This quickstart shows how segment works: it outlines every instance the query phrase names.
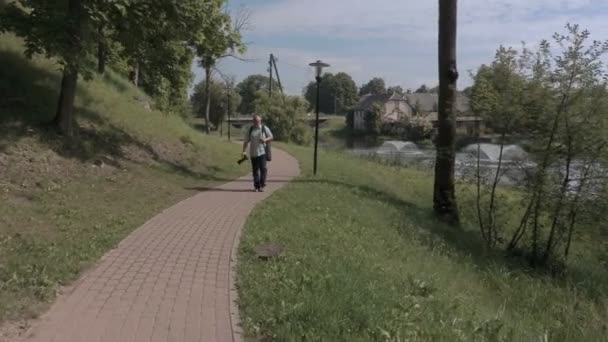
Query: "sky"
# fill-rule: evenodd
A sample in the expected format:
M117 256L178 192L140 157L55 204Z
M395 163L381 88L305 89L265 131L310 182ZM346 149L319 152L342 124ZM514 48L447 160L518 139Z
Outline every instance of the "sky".
M230 0L229 7L235 11L243 5L251 13L249 29L243 35L249 49L244 57L252 61L247 62L231 59L223 59L218 67L223 74L234 76L239 81L251 74L267 74L269 54L274 54L285 93L297 95L314 77L314 73L308 64L319 59L332 65L325 71L334 73L343 72L350 74L359 87L373 77L382 77L388 86L399 85L406 89L415 89L422 84L433 86L437 84L437 54L438 0ZM564 27L567 23L577 24L591 32L591 38L599 40L608 39L608 0L460 0L458 11L458 32L457 55L460 74L459 85L461 89L471 84L468 71L477 69L482 63L490 63L499 45L519 47L524 40L528 47L533 47L543 39L550 39L554 32L565 32ZM196 83L203 78L203 70L193 65Z

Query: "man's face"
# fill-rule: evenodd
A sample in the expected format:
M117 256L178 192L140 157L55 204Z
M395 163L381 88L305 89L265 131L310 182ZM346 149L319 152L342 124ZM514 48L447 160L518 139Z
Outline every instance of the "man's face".
M254 125L258 126L261 124L261 120L262 121L260 116L259 115L255 115L253 120L254 124Z

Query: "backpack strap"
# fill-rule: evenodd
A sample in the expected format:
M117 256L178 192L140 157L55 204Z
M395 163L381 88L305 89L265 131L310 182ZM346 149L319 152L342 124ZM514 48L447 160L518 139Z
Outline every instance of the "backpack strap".
M269 134L268 135L267 127L264 125L262 125L261 130L261 134L265 135L267 138ZM250 140L251 140L251 136L252 132L255 127L252 125L249 130L249 135L248 133L249 139Z

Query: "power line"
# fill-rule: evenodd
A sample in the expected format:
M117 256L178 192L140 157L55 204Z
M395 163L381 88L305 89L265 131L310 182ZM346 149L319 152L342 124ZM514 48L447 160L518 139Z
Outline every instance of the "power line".
M308 68L307 68L297 65L282 61L282 63L288 66L299 69L305 71L310 72L308 71L312 71Z

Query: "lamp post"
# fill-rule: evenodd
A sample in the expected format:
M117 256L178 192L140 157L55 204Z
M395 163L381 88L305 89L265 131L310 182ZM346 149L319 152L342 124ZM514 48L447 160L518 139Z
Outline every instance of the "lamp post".
M308 65L315 68L315 76L317 89L316 93L316 110L315 133L314 152L313 173L316 177L317 171L317 166L318 144L319 117L320 97L320 84L322 80L322 74L323 68L331 66L330 65L319 60L315 62Z
M228 127L227 126L228 132L228 140L231 141L231 109L232 111L231 105L232 103L231 98L231 94L232 90L230 86L231 85L228 85L227 90L227 99L228 101L227 105Z

